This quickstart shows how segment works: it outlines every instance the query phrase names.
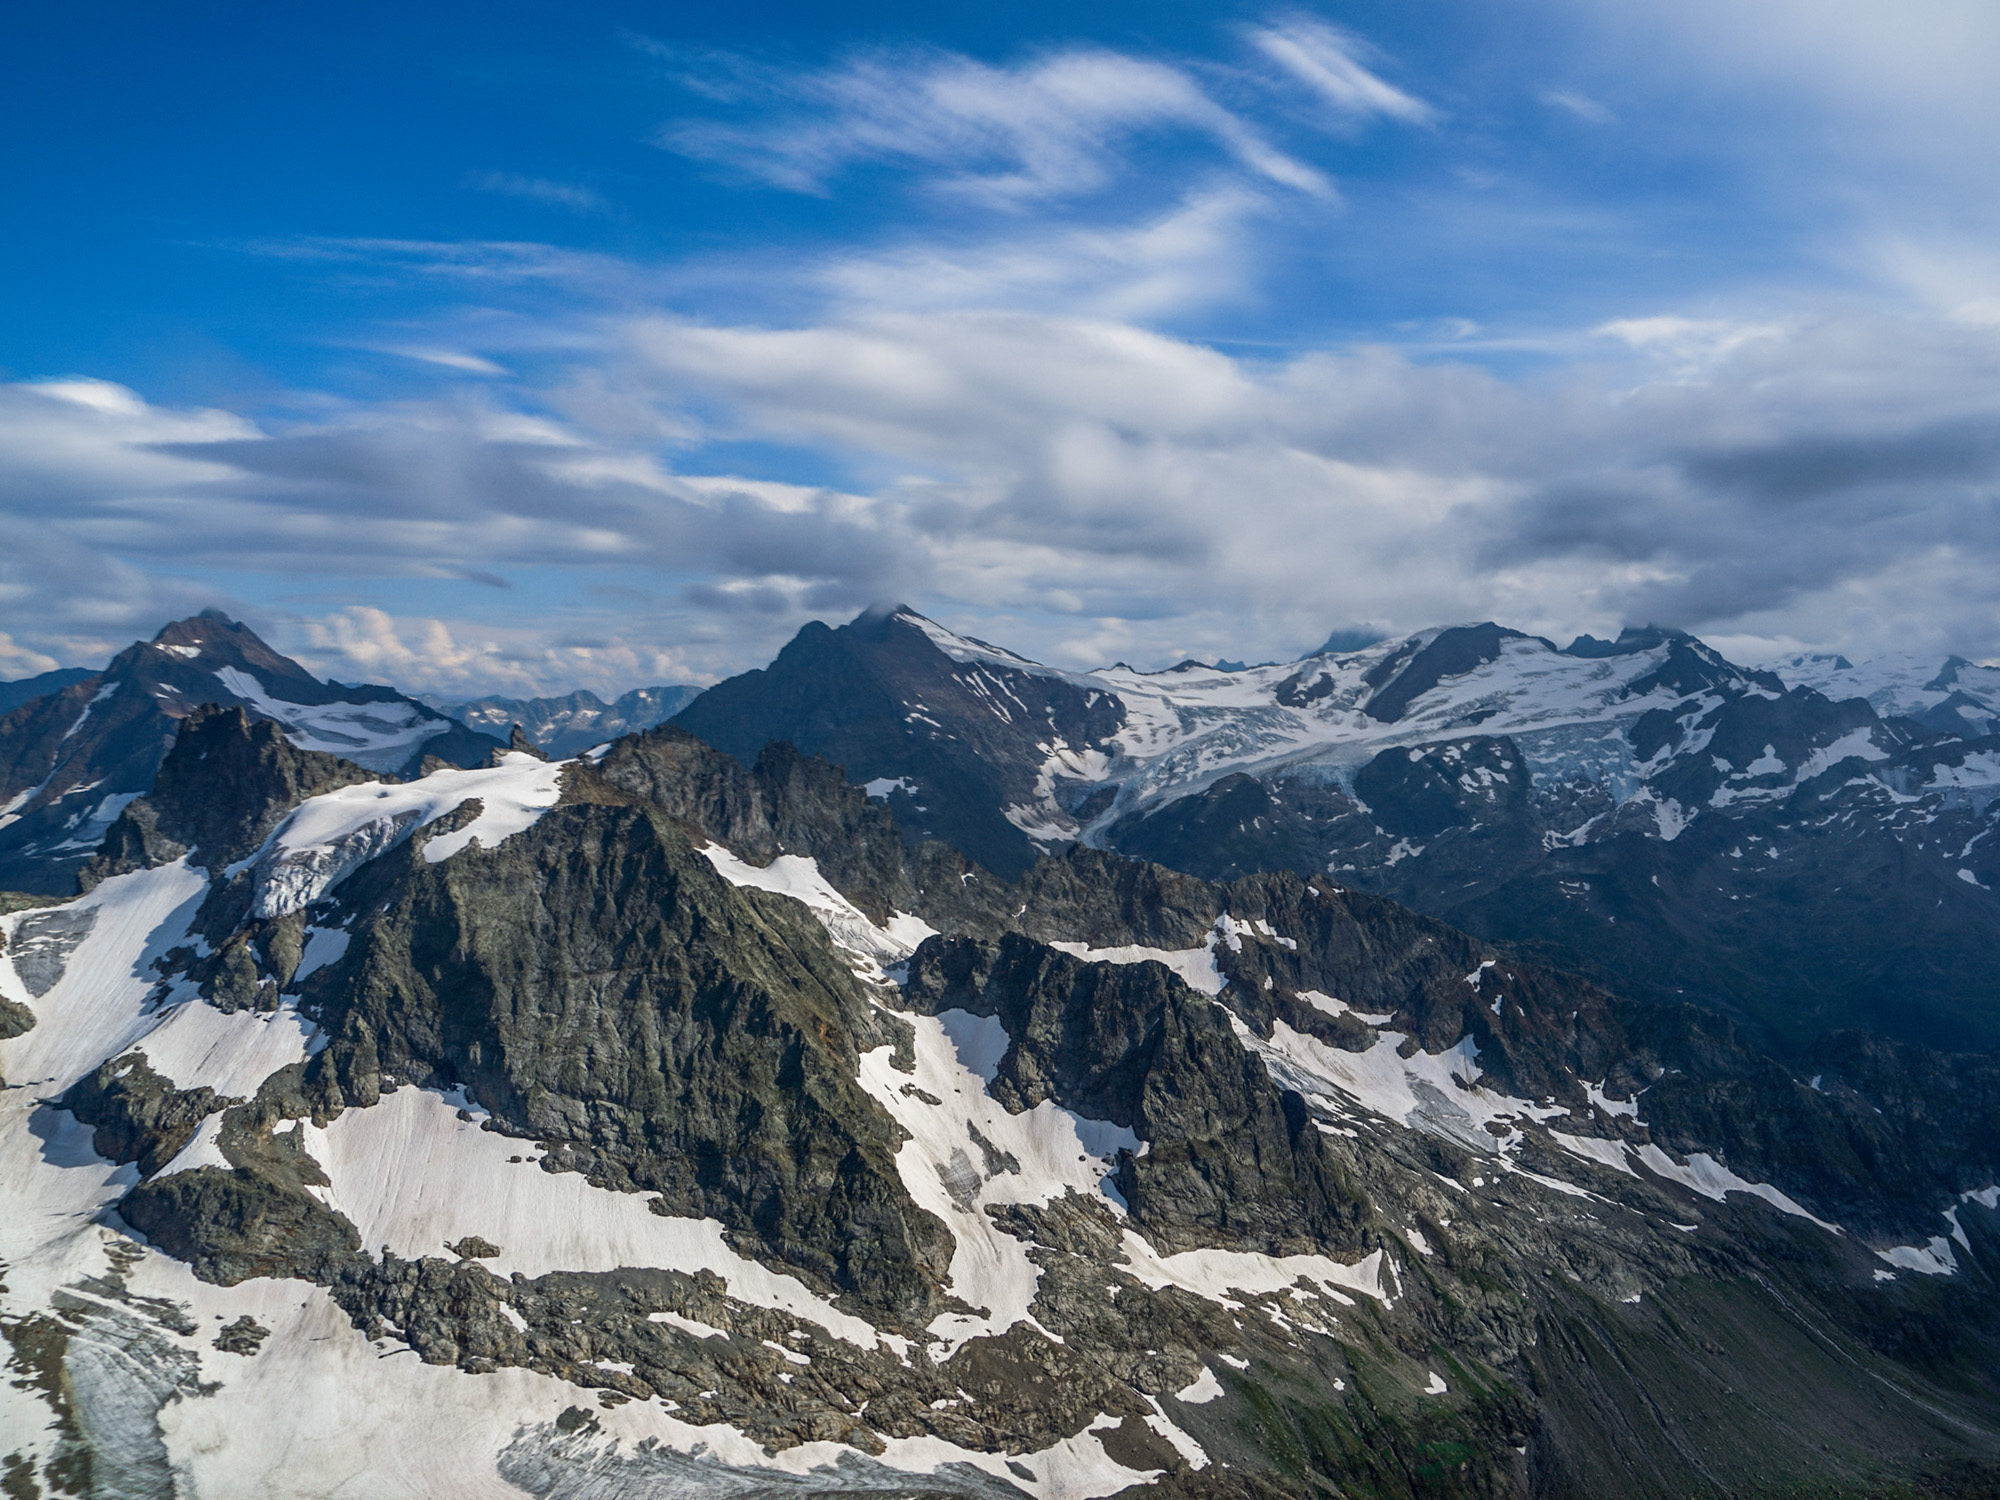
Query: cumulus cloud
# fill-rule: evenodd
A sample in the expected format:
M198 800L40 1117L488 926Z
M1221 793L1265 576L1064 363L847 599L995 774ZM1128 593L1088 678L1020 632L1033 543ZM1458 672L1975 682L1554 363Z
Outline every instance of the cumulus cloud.
M634 676L704 676L758 662L806 616L848 614L879 597L903 597L1023 646L1085 665L1104 656L1278 655L1316 645L1331 624L1364 618L1392 631L1486 616L1556 636L1655 619L1737 638L1799 639L1861 655L1898 647L2000 653L2000 331L1961 323L1852 314L1729 336L1699 327L1701 364L1655 360L1656 344L1697 336L1675 323L1601 343L1631 352L1596 368L1519 379L1375 349L1252 362L1113 320L986 312L883 315L783 329L642 318L609 329L599 372L629 404L671 413L699 399L716 436L816 450L880 480L844 489L701 471L582 420L472 406L373 410L342 423L275 431L218 413L160 411L127 392L12 387L0 394L0 422L36 442L0 447L6 494L0 525L34 531L6 575L59 630L81 637L165 604L176 572L224 556L243 577L463 579L570 579L567 602L544 618L513 608L506 624L355 609L301 621L291 639L327 670L449 691L631 685ZM134 589L69 590L91 568L122 556L144 560ZM5 620L31 652L58 653L9 596Z
M489 695L528 696L585 686L611 695L629 686L707 680L679 650L635 643L613 635L581 639L552 638L537 625L509 629L486 623L415 617L398 618L371 606L350 606L316 619L280 619L271 627L274 637L316 670L333 680L393 682L409 691L451 700Z

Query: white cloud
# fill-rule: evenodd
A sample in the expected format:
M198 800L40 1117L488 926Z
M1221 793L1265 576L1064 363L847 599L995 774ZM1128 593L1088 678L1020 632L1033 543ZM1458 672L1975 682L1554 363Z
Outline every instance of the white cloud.
M519 198L585 213L603 212L608 206L601 194L586 186L512 172L485 171L468 174L465 185L476 190Z
M1041 226L964 245L927 243L834 258L819 271L821 283L842 303L854 309L892 307L908 312L999 307L1150 322L1242 299L1252 293L1257 263L1247 243L1251 226L1271 208L1269 197L1233 183L1196 189L1163 213L1132 224L1107 227Z
M1552 88L1542 91L1538 96L1542 103L1564 111L1590 124L1602 126L1614 123L1616 117L1608 107L1594 98L1571 89Z
M880 597L901 597L1013 644L1085 666L1102 657L1277 656L1318 643L1331 622L1368 619L1391 631L1484 616L1556 636L1651 618L1739 638L1796 638L1861 657L1895 645L1987 656L2000 649L2000 334L1957 321L1850 314L1768 326L1666 313L1613 321L1597 342L1624 357L1534 378L1368 349L1249 361L1106 318L938 311L765 328L650 317L607 326L593 366L611 421L485 404L374 409L305 429L258 427L223 413L162 411L128 392L0 387L0 617L24 650L74 661L56 642L146 633L172 608L217 602L175 575L225 564L252 594L386 596L397 579L515 581L487 614L272 605L284 641L330 672L452 692L629 686L756 665L806 616L843 616ZM659 443L694 402L717 439L786 444L874 478L835 488L712 471Z
M386 351L408 359L461 372L490 376L504 376L510 373L506 368L486 358L461 351L415 346L393 347Z
M638 644L610 635L583 642L555 638L537 624L509 629L473 622L414 617L399 619L378 608L353 605L317 619L277 621L272 634L302 660L330 679L392 682L409 691L451 698L488 695L527 696L588 686L610 696L630 686L703 680L680 650Z
M1597 336L1615 339L1660 362L1684 378L1704 373L1751 341L1781 336L1784 330L1780 324L1666 314L1610 320L1591 331Z
M1249 34L1255 46L1344 116L1359 118L1378 116L1419 125L1432 123L1437 116L1433 107L1383 80L1359 61L1372 50L1353 34L1307 18L1293 18L1282 23L1252 28Z
M9 682L54 670L60 665L56 658L17 643L9 633L0 630L0 681Z
M659 132L659 144L689 156L712 160L794 192L824 193L837 175L860 162L888 162L929 171L937 188L1005 207L1099 192L1122 172L1121 152L1133 136L1164 131L1192 132L1206 137L1252 175L1310 195L1332 191L1323 173L1275 148L1244 120L1215 102L1188 74L1174 66L1100 49L1072 49L1014 67L996 67L950 52L883 53L823 71L769 76L762 81L758 100L776 99L783 106L737 125L710 119L682 121Z

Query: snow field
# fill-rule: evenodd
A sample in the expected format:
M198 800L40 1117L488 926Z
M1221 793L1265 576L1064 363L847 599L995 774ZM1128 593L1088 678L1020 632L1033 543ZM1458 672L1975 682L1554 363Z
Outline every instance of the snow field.
M148 1253L133 1270L133 1291L182 1303L199 1325L195 1336L160 1335L201 1360L201 1379L220 1383L213 1397L169 1403L158 1416L173 1465L201 1495L259 1495L275 1500L520 1500L521 1491L500 1476L496 1459L527 1427L545 1427L571 1405L594 1411L604 1434L579 1461L656 1442L677 1453L698 1455L724 1491L734 1493L747 1475L768 1474L773 1484L831 1466L854 1449L818 1442L772 1454L729 1424L694 1425L650 1401L600 1409L595 1390L513 1367L479 1375L421 1363L412 1352L371 1346L320 1288L293 1281L254 1280L226 1289L197 1281L183 1264ZM1092 1500L1158 1476L1111 1461L1093 1432L1117 1423L1102 1416L1091 1430L1040 1451L1012 1456L1038 1475L1028 1482L1007 1470L1008 1455L965 1450L937 1439L892 1439L875 1464L922 1475L949 1463L969 1463L1044 1500ZM208 1342L222 1322L247 1314L273 1332L258 1355L247 1359L214 1350Z
M403 842L411 833L448 814L470 798L482 801L482 813L466 826L431 841L422 852L427 863L440 863L478 840L489 848L528 828L557 803L564 762L546 762L523 752L503 754L499 767L475 770L438 770L414 782L402 784L368 783L338 789L303 802L271 835L252 863L258 872L257 915L269 917L303 909L321 897L354 869Z
M263 1081L281 1068L303 1061L318 1027L287 1004L274 1012L241 1011L226 1013L192 995L157 1013L164 1018L135 1043L154 1071L170 1079L180 1088L213 1087L219 1095L240 1099L252 1098Z
M482 1263L498 1275L606 1271L625 1267L714 1272L726 1281L729 1295L743 1302L788 1313L864 1349L903 1342L840 1310L794 1278L774 1272L728 1248L719 1221L656 1215L643 1196L593 1188L580 1174L545 1172L533 1143L480 1128L485 1116L461 1097L404 1086L367 1109L348 1109L321 1130L301 1121L302 1144L332 1181L317 1196L356 1225L365 1251L377 1255L385 1248L406 1259L447 1254L446 1246L475 1233L501 1247L501 1254ZM474 1119L458 1119L461 1107Z
M181 860L157 868L114 877L60 910L70 913L95 913L94 925L68 957L60 979L39 999L28 994L12 963L0 959L0 992L33 1010L37 1024L22 1036L0 1043L0 1071L11 1085L32 1085L35 1098L56 1095L159 1024L142 1009L157 984L152 962L186 940L187 927L207 890L207 878ZM34 911L0 918L12 954L17 929Z
M408 762L422 744L454 728L450 719L425 716L417 704L406 702L334 702L316 705L299 704L271 696L254 676L238 668L224 666L214 673L224 688L282 726L290 740L300 748L338 755L376 771L392 771Z

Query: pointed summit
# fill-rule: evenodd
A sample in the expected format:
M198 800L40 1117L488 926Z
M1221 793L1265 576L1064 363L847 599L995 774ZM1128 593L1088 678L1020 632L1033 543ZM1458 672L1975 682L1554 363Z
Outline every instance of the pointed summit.
M250 628L212 607L188 618L169 623L157 633L150 644L163 652L213 668L233 667L263 678L295 684L311 683L315 689L324 686L298 663L274 650Z

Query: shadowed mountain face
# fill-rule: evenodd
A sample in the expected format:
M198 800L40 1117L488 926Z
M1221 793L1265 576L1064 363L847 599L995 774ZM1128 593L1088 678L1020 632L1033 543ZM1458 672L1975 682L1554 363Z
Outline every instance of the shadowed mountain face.
M1266 871L1219 882L1077 843L1006 878L905 829L842 769L781 742L746 764L669 725L560 765L519 752L392 786L237 707L189 714L148 793L121 810L75 901L0 915L0 1075L0 1158L11 1164L0 1321L21 1378L1 1416L14 1470L70 1492L308 1495L332 1472L389 1492L409 1472L448 1474L464 1491L547 1495L1397 1496L1976 1495L2000 1481L2000 1068L1849 1032L1782 1061L1707 1007L1631 999L1328 876ZM1406 753L1408 827L1449 824L1455 805ZM1465 777L1504 783L1519 752L1496 738L1467 750Z
M481 735L389 688L324 683L273 650L247 628L212 612L168 625L150 642L134 643L102 670L69 680L54 691L16 705L0 722L0 887L63 894L125 805L148 789L182 719L206 703L236 706L280 724L299 746L338 754L379 774L414 774L428 756L461 765L479 765L504 742Z
M1712 1005L1790 1047L1847 1026L1949 1048L2000 1044L2000 671L1966 664L1800 658L1782 674L1739 668L1693 637L1656 627L1557 646L1492 624L1454 627L1273 666L1075 673L1048 668L896 610L836 630L808 625L771 667L714 687L674 721L740 756L783 738L841 764L911 831L950 842L1002 873L1020 872L1031 852L1083 841L1219 880L1277 870L1330 875L1586 971L1626 993Z
M840 629L808 624L768 668L733 678L706 691L671 722L747 762L769 741L783 740L844 767L851 779L882 795L910 837L947 841L995 872L1017 874L1045 847L1075 828L1051 798L1054 786L1091 775L1123 721L1115 696L1099 687L1073 682L1004 651L949 633L901 607L865 614Z

